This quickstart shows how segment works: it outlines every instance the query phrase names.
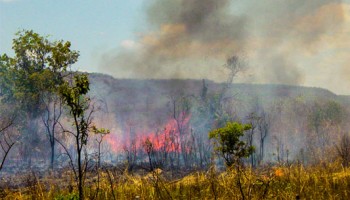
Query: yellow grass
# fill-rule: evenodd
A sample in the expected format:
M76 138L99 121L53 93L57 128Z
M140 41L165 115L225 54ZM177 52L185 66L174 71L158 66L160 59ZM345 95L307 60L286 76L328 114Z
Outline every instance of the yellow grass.
M339 163L330 163L317 166L307 167L300 165L266 167L257 169L246 168L242 171L232 170L228 170L220 173L212 169L207 172L197 172L186 176L180 179L170 180L165 172L160 170L143 175L131 175L126 172L117 174L111 171L106 171L100 172L100 180L98 194L96 177L89 178L85 191L86 199L178 199L242 199L243 195L245 199L295 199L297 195L304 199L350 199L350 168L343 168ZM0 192L0 198L12 200L16 199L20 200L25 199L76 199L76 187L70 188L71 183L64 185L45 185L38 181L33 185L15 190L6 189Z

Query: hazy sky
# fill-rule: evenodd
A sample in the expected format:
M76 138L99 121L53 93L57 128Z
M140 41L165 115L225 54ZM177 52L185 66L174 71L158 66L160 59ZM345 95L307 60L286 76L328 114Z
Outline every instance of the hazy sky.
M105 73L117 77L132 78L206 78L218 81L224 80L225 72L222 67L228 57L236 53L245 58L248 68L236 81L258 83L278 83L322 87L339 94L350 94L350 0L225 0L101 0L97 1L87 0L82 1L76 0L0 0L0 53L12 54L11 45L15 32L22 29L31 29L43 35L50 35L53 40L60 39L72 41L72 48L80 51L82 57L74 67L84 71Z

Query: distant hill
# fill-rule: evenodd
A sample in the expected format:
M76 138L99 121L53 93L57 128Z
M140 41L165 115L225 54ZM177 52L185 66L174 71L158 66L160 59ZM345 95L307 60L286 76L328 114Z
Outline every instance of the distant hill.
M330 143L337 141L341 134L349 131L348 119L350 111L350 96L337 95L325 89L320 88L271 84L251 84L233 83L226 92L223 99L228 102L224 110L229 112L230 117L248 123L250 113L256 112L257 109L263 109L268 114L269 132L266 142L266 154L268 160L276 160L276 155L288 155L293 158L305 157L303 149L318 147L319 136L315 135L313 120L318 120L318 113L320 109L328 109L325 118L341 115L341 119L334 123L323 126L324 134L333 134ZM192 113L190 127L198 133L203 134L203 138L207 138L208 130L216 125L208 112L203 115L200 110L211 106L211 103L222 90L224 84L206 80L195 80L191 79L181 80L177 79L163 80L116 79L108 75L94 73L90 74L91 88L90 94L98 101L103 102L102 107L109 117L108 121L101 115L102 125L112 129L114 134L124 138L126 142L132 137L137 137L146 133L162 131L173 115L174 99L185 96L192 99ZM259 146L259 133L255 133L254 145ZM340 122L339 128L330 129L334 124ZM328 108L335 109L335 114ZM205 91L206 98L201 97ZM340 105L340 110L335 105ZM339 111L345 111L343 115ZM207 121L209 125L204 125Z
M165 99L177 94L192 96L200 96L203 86L203 80L185 79L156 79L145 80L133 79L117 79L105 74L92 73L90 74L91 88L91 95L100 98L105 99L108 101L119 102L121 106L124 103L134 105L149 103L151 104L164 103ZM255 84L233 83L225 96L234 98L238 101L247 101L256 98L266 103L270 102L277 99L295 98L300 97L307 101L314 101L318 99L324 99L333 100L348 106L350 105L350 96L337 95L328 90L321 88L285 85L271 84ZM214 82L210 80L205 80L205 84L208 89L208 94L218 93L222 90L223 84Z

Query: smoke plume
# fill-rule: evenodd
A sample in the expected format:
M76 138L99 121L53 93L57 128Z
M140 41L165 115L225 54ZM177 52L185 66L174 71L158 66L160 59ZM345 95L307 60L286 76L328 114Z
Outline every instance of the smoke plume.
M228 57L235 55L243 56L248 62L249 70L236 80L245 82L266 83L277 83L325 87L336 90L336 86L326 84L327 76L318 68L322 65L320 57L334 53L338 55L340 43L333 38L350 39L347 32L350 28L349 11L349 5L339 0L329 0L307 1L302 0L286 1L273 0L269 1L250 0L246 1L238 0L149 0L145 6L145 12L148 25L148 30L138 36L137 41L124 41L124 50L109 52L103 55L101 63L101 70L110 72L117 77L130 78L205 78L217 81L222 81L226 72L222 67ZM347 62L335 68L331 66L324 66L337 72L340 78ZM335 92L346 92L344 87Z

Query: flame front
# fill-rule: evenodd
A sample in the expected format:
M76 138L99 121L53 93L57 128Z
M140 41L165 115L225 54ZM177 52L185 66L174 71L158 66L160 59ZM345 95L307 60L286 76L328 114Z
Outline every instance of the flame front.
M155 151L178 152L182 151L181 150L181 142L188 137L188 126L190 119L190 115L186 116L182 117L182 120L170 119L168 121L165 125L163 130L155 132L145 133L147 134L141 133L136 134L135 138L130 137L130 135L126 135L119 137L115 134L112 133L106 137L106 140L109 145L114 153L119 153L124 152L125 148L129 147L133 145L138 149L142 148L143 145L147 139L152 145L152 150Z

